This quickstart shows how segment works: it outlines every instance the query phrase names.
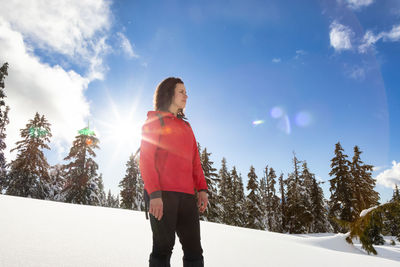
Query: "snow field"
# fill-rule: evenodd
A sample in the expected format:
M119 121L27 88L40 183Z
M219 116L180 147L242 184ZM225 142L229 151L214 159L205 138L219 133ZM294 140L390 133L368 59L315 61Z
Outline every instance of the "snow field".
M23 267L38 266L42 267L51 266L148 266L148 257L151 250L152 242L150 225L143 212L63 203L10 196L0 195L0 266L9 267L19 266ZM292 235L275 233L206 222L201 222L201 233L205 262L205 266L289 266L303 267L316 266L400 266L400 246L376 246L379 256L368 255L362 251L359 244L353 246L346 243L344 234L326 234ZM171 261L171 266L182 266L181 258L183 254L177 237Z

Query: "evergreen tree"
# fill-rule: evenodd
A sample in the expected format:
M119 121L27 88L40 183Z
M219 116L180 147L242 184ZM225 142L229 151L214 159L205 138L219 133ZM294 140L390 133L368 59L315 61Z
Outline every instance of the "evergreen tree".
M232 203L229 203L233 185L232 184L232 180L227 168L226 164L226 160L224 157L222 160L221 168L219 171L219 177L220 181L219 188L219 194L220 198L219 202L221 206L221 222L224 224L230 224L231 220L229 216L230 204Z
M314 174L312 174L312 183L311 194L312 208L313 222L311 232L318 233L332 232L333 229L329 222L327 215L328 211L327 212L323 191L316 179Z
M267 185L269 189L268 191L270 192L269 198L271 199L271 204L269 208L270 209L271 219L271 230L269 231L279 232L281 223L280 220L281 216L279 212L279 206L280 200L278 196L276 194L276 188L275 190L276 180L275 180L277 177L275 171L271 166L270 168L269 175L269 179L267 179Z
M245 222L245 218L243 215L245 214L244 205L245 199L244 194L244 190L241 175L238 174L235 166L233 166L233 168L230 174L232 181L233 188L232 189L230 195L229 193L230 199L230 205L228 205L229 209L229 215L230 215L232 219L231 221L231 225L238 226L243 226Z
M279 190L281 194L280 209L279 208L280 212L281 220L280 218L281 226L279 232L285 233L287 230L286 224L288 220L287 221L286 215L287 217L286 208L286 200L285 185L286 181L283 178L283 174L282 172L279 178Z
M50 132L50 123L48 123L44 116L40 117L40 115L36 112L34 119L29 121L25 128L20 130L20 134L23 139L17 142L15 147L10 152L17 150L18 152L17 158L9 164L10 168L10 172L7 178L7 187L6 194L27 197L42 199L46 199L49 194L50 181L49 172L50 167L43 153L42 149L50 149L47 143L50 142L51 133Z
M121 203L121 207L125 209L144 210L144 205L143 186L140 184L143 184L142 180L140 176L140 172L139 167L134 159L134 155L131 155L126 165L127 168L125 176L119 184L119 186L121 189L120 194L122 199Z
M270 231L279 232L281 226L279 208L279 203L280 201L276 194L275 186L276 182L275 180L276 178L275 170L271 167L269 170L267 165L264 171L264 176L260 182L260 196L261 208L263 219L263 229Z
M220 208L218 204L218 189L217 187L219 183L219 178L215 168L213 167L213 163L210 159L211 153L207 152L207 148L204 148L200 156L201 162L202 167L206 181L208 189L208 205L206 211L201 216L204 220L214 222L220 222L219 217L220 212Z
M399 190L397 184L396 184L394 189L393 196L390 202L393 203L398 203L399 205L395 206L392 206L390 209L388 208L384 210L383 225L383 234L386 235L397 236L400 242L400 195Z
M98 166L94 159L96 156L94 150L99 148L98 143L99 141L93 132L88 127L79 131L79 135L75 136L75 139L68 155L68 156L63 159L70 162L64 166L66 184L61 193L66 202L71 203L89 205L95 205L97 206L101 204L101 192L99 186L99 175L97 174Z
M267 181L268 170L268 166L266 166L264 170L264 176L261 178L260 183L259 189L260 205L261 215L262 219L261 224L262 224L262 228L266 230L269 230L268 225L268 214L267 210L268 202Z
M9 122L8 113L10 108L5 103L4 99L6 95L3 89L5 88L5 81L4 83L5 78L8 74L8 63L4 63L0 69L0 194L4 193L2 188L6 186L6 160L4 155L4 151L6 148L5 137L6 139L6 127Z
M361 241L362 247L369 253L377 254L376 250L374 249L373 245L382 244L384 243L382 238L381 231L383 227L383 220L382 218L385 213L393 214L398 213L396 214L400 215L400 202L394 201L396 202L391 202L393 201L387 203L376 206L362 212L359 217L352 222L337 220L341 224L346 225L346 229L347 228L351 229L349 235L346 239L347 242L352 243L352 238L357 237ZM400 236L396 237L400 240Z
M344 151L339 142L335 146L335 157L331 161L331 170L329 174L333 178L329 180L330 182L330 190L331 194L329 204L329 218L331 219L331 223L335 231L346 232L346 229L342 227L334 220L338 220L337 219L346 221L351 222L357 217L353 209L354 198L353 197L353 183L351 174L349 168L350 163L347 159L347 155L344 154Z
M96 179L97 183L99 192L98 197L99 195L99 206L106 207L106 196L105 192L104 187L102 176L102 174L100 174L97 180Z
M116 198L113 194L112 196L111 190L109 190L106 201L106 207L115 208L119 208L119 194Z
M397 184L396 183L395 188L393 194L393 196L391 201L396 202L394 201L399 201L400 203L400 194L399 189Z
M262 211L260 210L261 202L260 204L259 185L257 180L257 176L255 170L252 165L248 174L248 180L247 189L249 192L246 199L246 213L247 217L246 226L248 228L259 229L263 229L262 220Z
M302 194L304 194L304 186L300 174L300 170L299 166L300 162L294 154L293 159L294 171L288 175L287 181L287 200L286 204L287 220L287 225L289 233L294 233L298 234L307 232L307 226L303 223L308 221L308 212L305 205L303 199Z
M358 217L361 211L369 208L378 204L379 197L379 193L374 190L375 185L375 181L372 177L371 172L374 166L363 164L360 158L360 154L362 153L356 145L354 148L354 155L351 163L351 167L350 171L352 176L354 197L354 209L356 217Z
M309 233L313 231L313 223L315 219L313 215L312 191L313 183L315 179L315 175L309 171L306 161L303 161L302 167L302 171L300 177L301 205L303 208L303 213L300 215L301 221L305 229L305 233Z
M63 165L59 164L54 165L56 166L51 166L49 174L50 178L49 191L48 199L51 200L57 201L64 202L64 199L62 199L60 194L65 185L65 176L64 169Z

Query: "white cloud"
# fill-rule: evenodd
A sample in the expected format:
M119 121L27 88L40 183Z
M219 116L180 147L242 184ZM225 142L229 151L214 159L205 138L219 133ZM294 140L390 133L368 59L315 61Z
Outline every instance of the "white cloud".
M387 187L394 188L395 184L400 185L400 161L398 164L396 161L392 161L392 165L391 169L386 170L377 175L376 179L378 184L381 184Z
M117 35L119 39L120 46L125 54L130 58L137 58L138 56L138 55L134 53L132 46L129 40L123 33L119 32L118 31Z
M367 52L369 48L373 47L373 45L377 42L382 39L384 41L390 41L394 42L396 41L400 41L400 25L396 25L392 27L392 29L388 32L381 32L377 34L375 34L371 31L368 30L365 34L363 38L362 44L359 47L359 52L363 53Z
M345 0L345 1L349 7L355 10L357 10L365 6L367 6L371 5L374 1L375 0Z
M36 112L45 116L50 123L53 136L52 141L59 149L59 153L63 152L61 145L62 141L72 140L78 130L76 125L85 125L84 118L90 115L89 108L89 104L85 99L83 92L88 87L89 80L73 71L66 71L58 65L52 66L40 62L39 58L31 53L24 43L22 34L11 29L10 24L0 18L0 58L9 63L9 75L5 78L6 86L5 91L7 96L6 102L11 108L9 113L10 123L7 127L7 149L8 151L14 147L16 141L20 139L20 134L19 130L25 127L29 120L33 118ZM6 152L6 157L10 160L10 155Z
M8 162L15 157L17 151L9 152L20 138L20 131L37 112L45 116L51 124L52 137L50 146L54 146L60 160L66 153L65 148L70 146L78 130L87 125L87 119L90 115L90 102L85 98L84 93L90 82L96 79L102 79L107 68L103 63L104 56L111 52L111 47L106 43L110 35L111 20L110 1L106 0L73 0L53 1L49 0L35 1L16 1L11 0L0 8L0 63L9 62L9 75L5 78L6 86L5 91L7 95L6 102L11 108L9 113L10 123L7 127L7 149L5 153ZM80 74L72 70L68 70L60 66L61 62L78 64L85 73ZM39 55L45 54L52 58L57 58L57 64L51 65L43 62Z
M281 59L279 58L273 58L272 61L273 63L277 63L281 62Z
M354 33L352 31L349 27L343 25L338 23L339 22L334 21L330 26L331 31L330 32L330 43L333 48L337 51L339 51L348 50L352 48L351 39Z
M75 63L85 65L90 64L88 70L95 73L90 73L87 75L96 78L103 78L103 69L98 68L101 64L102 56L111 50L104 41L110 28L111 20L110 2L105 0L101 1L95 0L65 0L53 1L49 0L35 1L25 1L9 0L6 5L2 5L0 15L4 20L10 23L12 29L22 34L24 38L24 42L29 44L34 48L42 49L48 52L55 52L66 56Z
M365 69L361 67L357 66L356 66L350 71L349 75L350 77L356 80L364 80L365 76Z

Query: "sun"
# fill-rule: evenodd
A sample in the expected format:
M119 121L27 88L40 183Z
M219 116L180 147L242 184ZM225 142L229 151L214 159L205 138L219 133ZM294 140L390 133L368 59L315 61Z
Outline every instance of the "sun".
M138 102L134 101L128 105L124 105L120 103L116 104L113 99L109 96L109 107L103 110L106 110L101 117L103 119L97 119L96 122L98 125L98 130L100 134L100 142L104 145L113 147L116 154L124 150L128 149L133 151L138 144L141 138L141 126L138 120L137 103Z

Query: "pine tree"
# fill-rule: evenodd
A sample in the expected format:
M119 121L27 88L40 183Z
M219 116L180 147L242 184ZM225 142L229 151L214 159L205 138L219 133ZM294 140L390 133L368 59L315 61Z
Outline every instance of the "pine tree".
M395 188L393 194L393 196L391 201L396 202L394 201L399 201L400 203L400 194L399 189L397 184L396 183Z
M8 113L10 109L8 105L6 107L4 99L6 95L3 89L5 88L5 81L4 83L5 78L8 74L8 63L4 63L0 69L0 194L4 193L3 192L3 186L5 189L6 183L6 178L7 174L6 169L6 160L4 155L4 151L6 148L5 137L6 139L6 127L9 122Z
M270 230L268 226L268 213L267 209L268 203L267 181L268 170L268 166L266 166L264 170L264 175L260 180L259 192L260 202L260 206L262 221L261 220L262 228L266 230Z
M322 233L329 232L333 231L333 229L329 222L327 215L327 211L325 207L326 202L324 198L323 190L320 186L320 182L317 182L314 174L312 174L312 183L311 194L312 208L313 222L311 232L318 233Z
M97 206L101 204L101 192L99 188L99 175L97 174L98 166L93 158L96 157L94 150L99 148L98 144L99 142L94 132L90 131L88 127L79 131L79 135L75 136L75 139L68 155L68 156L63 159L70 162L64 166L64 171L66 175L66 184L61 193L62 197L69 203L89 205L95 205Z
M241 175L238 174L235 166L234 165L230 174L232 181L232 185L233 185L230 195L229 193L230 199L230 205L228 205L229 209L229 214L232 218L231 225L238 226L243 226L244 224L245 217L243 216L245 211L244 208L245 197L244 196L244 190Z
M395 201L394 203L393 201L387 203L376 206L362 212L359 217L352 222L344 221L338 221L342 224L347 226L345 227L350 229L349 235L346 239L347 242L352 243L352 239L356 236L360 240L364 249L369 253L377 254L376 250L374 249L373 245L382 244L384 243L381 233L383 226L383 216L388 213L391 214L397 214L400 218L400 202ZM400 236L397 236L397 237L400 242Z
M263 219L263 229L270 231L279 232L281 227L281 220L279 210L279 204L280 200L276 195L275 185L276 181L275 182L276 176L275 171L272 167L268 169L267 165L264 171L264 176L260 182L260 196L261 208Z
M125 209L144 210L144 202L142 180L140 176L140 172L139 167L134 159L134 155L131 155L126 165L127 168L125 177L122 180L119 185L121 189L120 194L122 199L121 203L121 207Z
M331 219L331 223L335 231L346 232L346 229L340 226L335 220L336 219L352 222L357 217L353 209L354 198L353 197L353 183L351 175L349 168L350 163L347 159L347 155L344 154L344 151L339 142L335 145L335 157L331 161L331 170L329 174L333 178L329 180L330 182L330 190L331 194L329 204L329 218Z
M309 171L306 161L303 161L302 170L300 177L300 187L301 203L303 208L303 212L300 216L303 225L305 229L305 233L309 233L313 231L313 223L315 219L313 215L312 190L314 177L315 175Z
M356 217L358 217L361 211L369 208L378 204L379 197L379 193L374 190L375 185L375 181L372 177L371 172L374 166L363 164L360 158L361 151L359 150L358 146L354 146L354 155L351 164L351 172L353 184L354 200L354 204L353 204Z
M213 163L210 159L211 153L207 152L207 148L204 148L200 156L201 162L202 167L206 181L208 190L208 205L206 211L201 216L204 220L214 222L220 222L219 217L220 212L220 208L218 204L218 189L217 187L219 183L219 178L215 168L213 167Z
M226 164L226 160L224 157L222 160L221 168L219 171L219 177L220 181L219 188L219 194L220 198L219 202L221 206L221 222L224 224L230 224L231 220L229 212L231 203L230 202L230 193L231 195L233 185L232 184L232 180L227 168Z
M248 228L259 229L263 229L262 220L262 211L260 210L261 202L260 204L259 186L257 178L258 178L256 174L253 166L251 166L248 175L248 180L247 189L249 192L246 199L246 213L247 217L246 226Z
M50 142L51 133L50 132L50 125L44 117L36 113L34 119L29 121L25 128L20 130L20 134L23 139L17 142L15 147L10 152L17 150L18 152L17 158L9 164L10 168L10 172L7 178L7 187L6 194L27 197L42 199L46 199L49 194L50 179L49 174L49 169L50 167L43 153L42 149L50 149L47 143Z
M281 226L279 232L285 233L287 230L286 224L288 220L287 221L287 216L286 209L287 211L286 204L287 199L286 201L285 185L286 181L283 178L283 174L282 172L279 178L279 190L281 194L280 209L280 214L281 220L280 218Z
M48 197L49 200L64 202L64 199L62 199L60 194L65 185L65 176L64 169L63 165L59 164L55 164L57 165L51 166L49 174L50 178L49 189L50 189Z
M115 208L119 208L119 194L116 198L113 194L112 196L111 190L109 190L106 201L106 207Z
M98 194L99 200L99 206L106 207L106 196L105 192L104 187L102 176L102 174L100 174L97 180L96 179L99 192Z
M390 209L385 209L384 211L383 226L383 234L386 235L397 236L400 242L400 195L399 190L397 184L396 184L393 192L393 196L391 200L389 201L392 203L398 203L399 205L395 206L394 206Z
M305 215L309 212L306 209L302 195L304 192L304 187L301 179L299 166L300 162L294 154L293 159L294 171L288 175L287 181L287 200L286 204L287 226L289 233L293 233L298 234L307 232L307 226L303 223L309 218Z

